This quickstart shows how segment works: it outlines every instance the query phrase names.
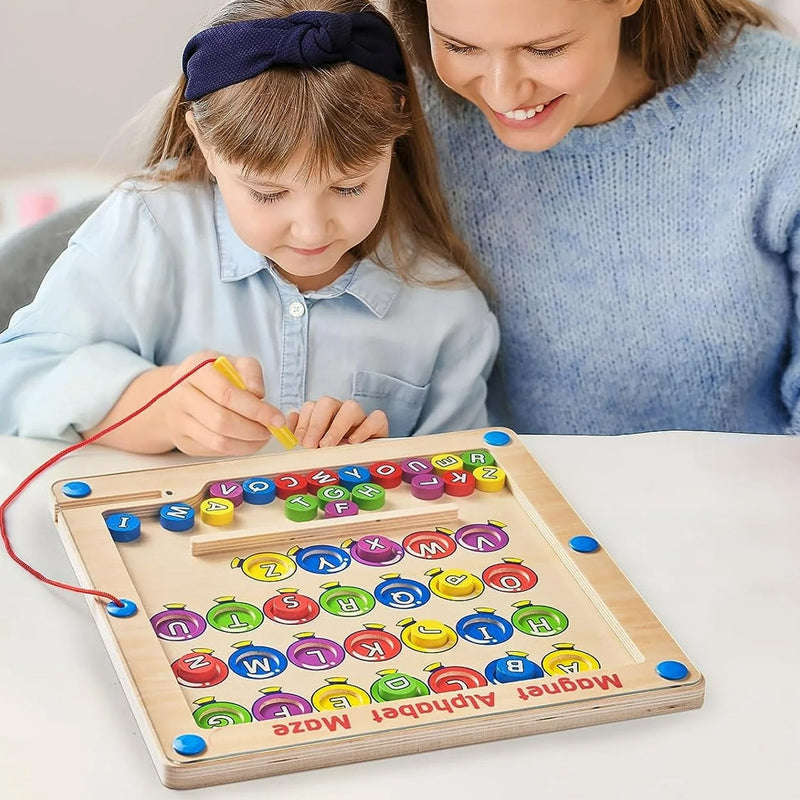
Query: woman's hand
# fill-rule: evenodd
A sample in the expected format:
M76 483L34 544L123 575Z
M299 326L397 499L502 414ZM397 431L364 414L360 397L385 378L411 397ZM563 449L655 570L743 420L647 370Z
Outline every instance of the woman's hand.
M279 427L287 423L279 409L264 402L264 381L260 365L256 359L228 357L246 385L246 389L237 388L210 364L199 370L166 395L160 402L164 403L164 419L169 437L175 447L187 454L199 456L231 456L250 455L261 449L271 436L266 426ZM189 356L173 370L171 380L175 380L203 361L221 354L204 351Z
M383 410L376 410L368 414L354 400L342 401L332 397L325 396L315 401L308 401L296 412L290 413L288 423L301 445L306 448L327 447L334 446L344 443L360 443L372 438L386 438L389 434L388 420Z

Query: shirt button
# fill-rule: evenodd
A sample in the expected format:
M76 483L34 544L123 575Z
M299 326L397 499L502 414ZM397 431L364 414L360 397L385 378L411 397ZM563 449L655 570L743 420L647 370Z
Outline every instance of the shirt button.
M298 301L295 301L290 304L288 309L289 313L292 317L298 318L302 316L306 310L304 304Z

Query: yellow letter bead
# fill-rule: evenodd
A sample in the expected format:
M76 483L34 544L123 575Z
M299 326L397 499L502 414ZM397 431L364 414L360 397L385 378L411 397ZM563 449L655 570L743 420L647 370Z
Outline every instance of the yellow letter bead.
M405 620L398 624L406 623L401 634L401 639L408 647L419 652L441 652L449 649L455 645L458 639L456 631L437 620L422 620L418 621L412 620Z
M430 460L436 474L441 476L445 473L450 471L463 469L463 462L461 458L453 454L447 453L433 456Z
M201 502L200 506L201 520L206 524L216 526L224 526L233 522L234 516L234 505L230 500L218 498L207 498Z
M477 490L485 492L496 492L500 491L504 488L506 480L506 473L500 468L496 466L482 466L476 468L473 473L476 481Z
M554 650L543 657L542 662L542 667L547 674L556 676L565 674L570 675L578 672L595 670L601 667L599 661L591 654L575 649L573 643L559 643L554 645Z
M347 685L347 678L341 677L326 678L327 686L319 688L314 692L311 698L312 705L319 711L335 711L363 705L368 705L372 702L369 693L360 687Z
M481 580L471 573L456 569L440 571L437 567L424 573L433 576L429 582L429 588L436 595L448 600L467 600L478 596L484 591L484 586Z

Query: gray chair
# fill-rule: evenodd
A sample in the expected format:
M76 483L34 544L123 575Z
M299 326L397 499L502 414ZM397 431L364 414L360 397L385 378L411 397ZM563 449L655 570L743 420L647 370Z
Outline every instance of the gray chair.
M0 246L0 331L5 330L14 311L27 304L33 299L41 281L49 268L66 247L69 239L75 231L97 207L104 198L92 198L54 213L13 235Z

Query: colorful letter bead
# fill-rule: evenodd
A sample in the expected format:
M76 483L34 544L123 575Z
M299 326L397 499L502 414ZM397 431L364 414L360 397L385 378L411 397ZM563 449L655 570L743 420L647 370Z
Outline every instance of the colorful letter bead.
M474 492L476 488L476 481L474 476L471 472L461 469L443 473L441 476L444 483L444 491L448 496L463 497L468 496Z
M243 494L245 502L255 505L265 505L273 502L276 496L276 486L274 482L268 478L258 477L255 477L246 479L242 484Z
M403 473L399 465L391 462L377 462L369 466L369 470L372 482L376 483L386 489L390 489L398 487L401 483L403 479Z
M415 497L425 500L435 500L442 496L445 488L445 484L442 478L431 473L414 475L411 481L411 492Z
M285 474L276 477L274 481L278 498L285 500L292 495L301 494L305 493L308 487L307 479L303 476L298 474Z
M338 476L341 484L351 491L358 485L369 482L371 478L369 470L365 467L358 465L348 465L338 469Z
M401 462L402 478L404 482L410 483L414 477L418 475L431 474L433 471L433 466L427 459L421 458L410 458Z
M463 462L461 458L451 453L446 453L433 456L430 460L435 473L440 476L447 472L454 470L459 470L463 469Z
M378 510L384 506L386 498L386 493L384 489L378 485L373 483L363 483L354 487L352 491L352 499L358 506L361 510L372 511Z
M502 469L496 466L483 466L476 468L473 472L478 490L485 492L499 492L505 487L506 475Z
M214 526L224 526L230 524L234 518L234 505L230 500L224 499L207 498L201 502L200 506L201 520L206 524Z
M349 490L340 485L332 485L320 488L316 494L321 504L338 501L345 501L351 499L351 494Z
M306 475L309 490L317 493L323 487L339 484L339 476L326 469L320 469Z
M120 543L127 542L131 542L139 538L141 531L141 526L140 519L133 514L115 513L106 518L105 522L113 540Z
M378 534L370 534L359 539L352 543L350 549L351 557L360 563L371 566L385 566L393 564L402 559L404 555L404 551L401 545L394 541Z
M159 513L159 519L161 527L167 530L175 532L184 532L193 528L195 521L195 512L191 505L183 503L175 503L162 506Z
M309 521L316 518L319 508L319 501L316 496L308 494L298 494L290 496L286 499L284 508L286 517L291 520L297 522Z
M208 497L227 499L231 501L235 507L242 504L244 496L241 484L231 481L224 481L212 484L209 488Z
M332 501L327 503L324 508L324 518L336 518L354 516L358 514L359 510L358 506L350 500L344 500L340 501Z
M490 452L482 449L464 452L461 456L465 470L472 471L476 468L482 466L492 466L496 463L494 458Z

